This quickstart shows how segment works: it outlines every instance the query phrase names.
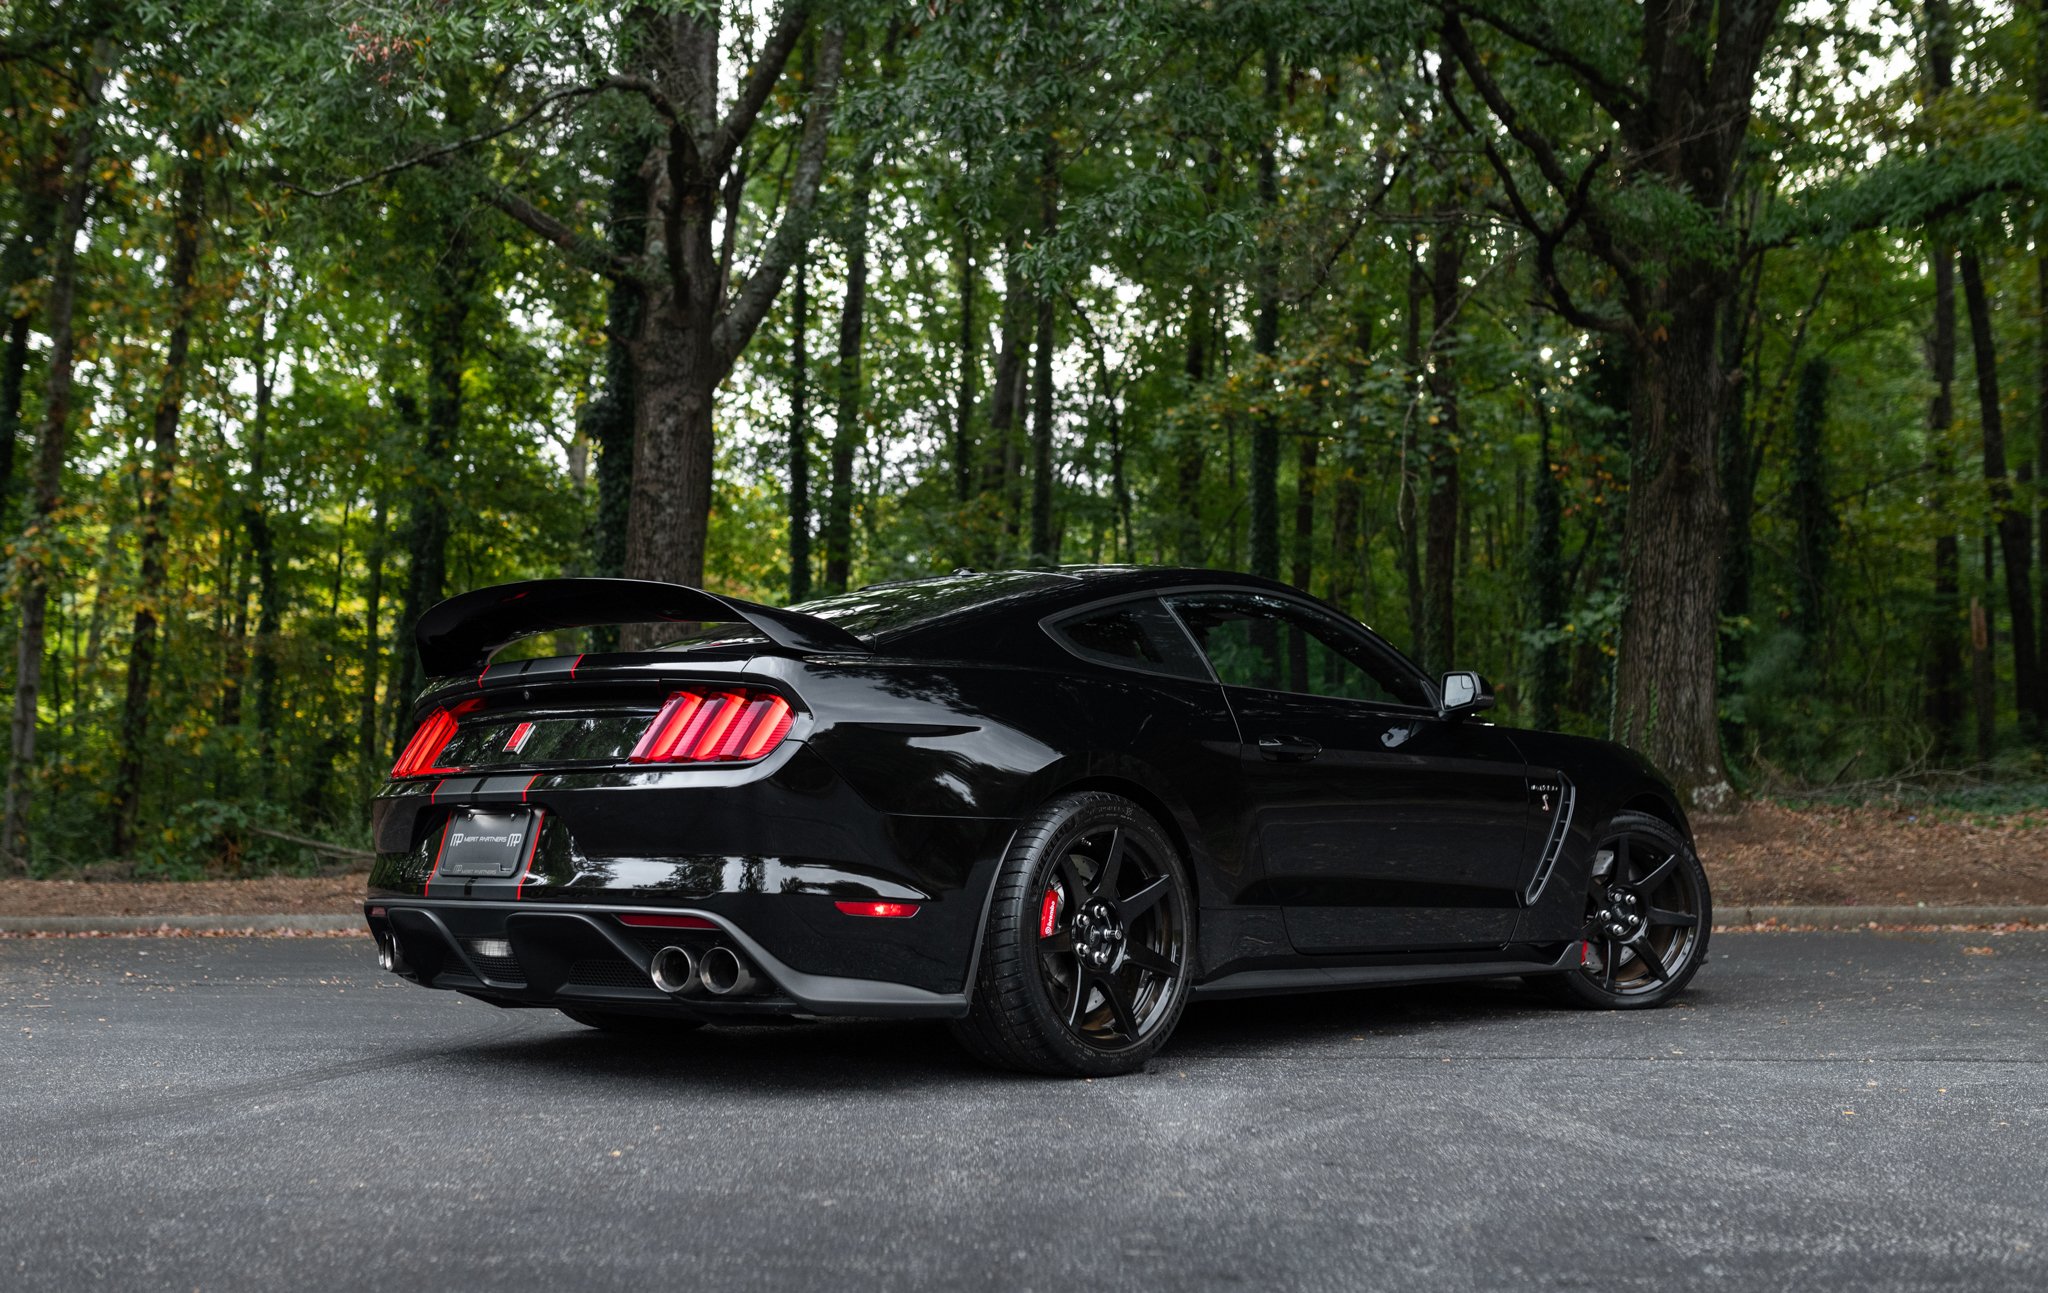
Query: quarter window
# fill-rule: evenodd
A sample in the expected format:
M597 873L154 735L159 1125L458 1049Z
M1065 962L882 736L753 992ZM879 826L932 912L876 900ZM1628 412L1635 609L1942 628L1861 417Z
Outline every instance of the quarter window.
M1049 626L1053 637L1072 654L1099 663L1207 681L1209 676L1198 651L1169 611L1158 602L1147 598L1086 612Z
M1425 683L1395 658L1327 616L1283 599L1252 594L1195 595L1171 599L1173 608L1201 648L1220 681L1227 685L1427 708L1431 703Z

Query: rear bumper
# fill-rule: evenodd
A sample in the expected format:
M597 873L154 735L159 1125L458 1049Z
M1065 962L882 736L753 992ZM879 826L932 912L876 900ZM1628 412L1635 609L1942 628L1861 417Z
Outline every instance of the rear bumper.
M511 937L514 926L534 931L596 928L608 936L624 930L608 911L693 912L716 922L789 989L791 1002L817 1002L817 1012L848 1013L832 1003L894 1001L887 989L913 990L921 1007L964 1000L995 871L1016 826L1009 818L905 814L878 810L803 745L792 743L762 764L742 768L593 770L455 776L387 785L373 806L378 858L371 871L367 905L434 915L450 932L421 927L421 938ZM465 808L530 813L536 842L521 872L502 879L452 877L438 871L438 845L453 813ZM455 959L447 966L480 982L427 982L507 999L549 1001L550 961L536 943L537 966L519 993ZM840 913L838 901L910 902L919 908L909 919L872 919ZM515 912L588 917L594 926L573 921L546 926L513 919ZM628 936L644 971L649 947Z
M365 917L379 942L394 941L401 958L395 972L423 986L458 991L506 1005L603 1009L707 1019L773 1015L951 1018L967 1014L966 991L936 991L906 983L808 972L790 964L724 914L700 908L607 906L465 899L390 898L366 901ZM673 996L655 987L649 969L655 951L667 945L683 946L698 955L720 945L738 953L760 978L758 988L744 995L718 997L701 990ZM627 926L617 917L635 913L701 916L714 929L661 929ZM510 956L486 954L475 945L481 940L509 943Z

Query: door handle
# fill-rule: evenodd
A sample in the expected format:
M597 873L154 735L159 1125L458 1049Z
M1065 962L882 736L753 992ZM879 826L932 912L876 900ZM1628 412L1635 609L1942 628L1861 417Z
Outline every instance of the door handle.
M1312 760L1319 756L1323 748L1319 743L1311 739L1295 736L1268 735L1258 738L1257 744L1261 754L1266 760L1282 762L1303 762Z

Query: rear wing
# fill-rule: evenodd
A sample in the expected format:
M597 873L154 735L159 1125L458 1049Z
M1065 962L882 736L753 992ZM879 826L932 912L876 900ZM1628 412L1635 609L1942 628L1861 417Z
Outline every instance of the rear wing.
M742 622L784 649L809 653L870 653L870 648L844 629L818 617L718 596L696 588L662 582L611 578L564 578L520 582L478 589L441 601L420 617L414 636L427 676L473 674L486 666L493 653L519 638L552 630L649 622Z

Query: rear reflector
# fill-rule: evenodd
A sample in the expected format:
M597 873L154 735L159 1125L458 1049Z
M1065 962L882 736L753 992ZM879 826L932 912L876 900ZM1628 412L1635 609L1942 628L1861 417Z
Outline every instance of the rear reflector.
M920 907L916 903L868 901L841 901L834 904L841 913L849 915L885 918L907 918L916 915Z
M720 926L707 918L691 915L644 914L620 914L617 919L623 924L631 927L706 930L716 930Z
M690 763L755 760L771 752L789 732L794 717L787 701L773 692L738 690L680 691L671 695L640 738L628 760L634 763Z

